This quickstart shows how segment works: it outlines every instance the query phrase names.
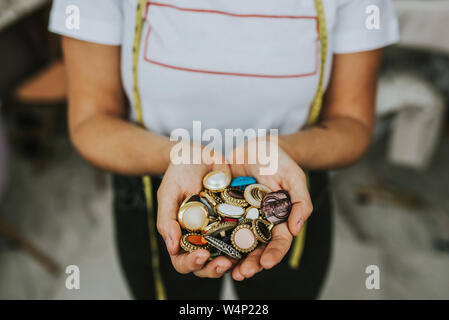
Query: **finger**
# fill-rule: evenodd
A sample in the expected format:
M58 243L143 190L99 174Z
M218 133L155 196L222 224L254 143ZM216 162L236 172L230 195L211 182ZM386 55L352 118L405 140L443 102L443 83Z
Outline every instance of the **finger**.
M290 247L293 237L289 231L286 223L282 223L273 228L272 240L268 244L261 257L260 262L264 269L270 269L280 262L284 257L287 253Z
M261 159L257 158L257 153L260 149L260 143L264 148L268 144L267 139L268 136L256 136L251 138L250 138L245 142L239 145L237 145L235 149L227 155L227 159L229 163L234 164L245 164L243 165L253 164L259 169Z
M223 256L222 256L215 258L211 261L203 268L194 272L195 275L202 278L219 278L223 276L223 274L229 270L233 264L231 260Z
M232 175L232 177L249 176L253 176L249 171L245 165L239 164L231 164L230 167Z
M290 231L293 236L297 236L303 227L305 222L310 216L313 210L313 207L311 201L305 202L298 202L293 204L291 213L288 222L288 226Z
M238 281L242 281L246 278L241 274L240 269L240 264L236 266L235 266L232 272L232 276L234 280Z
M192 272L202 269L206 263L210 255L207 250L199 249L201 250L196 250L190 253L184 253L171 256L171 260L174 267L176 271L182 274L186 274Z
M236 165L241 165L247 163L246 158L245 160L246 154L245 149L245 145L242 145L238 146L233 150L227 154L226 161L231 164Z
M283 184L284 188L289 192L292 203L292 209L288 221L288 227L292 235L294 236L298 235L303 226L305 222L310 216L313 210L313 206L308 189L307 182L305 174L301 171L297 171L297 173L293 175L289 175L285 180Z
M228 173L231 178L233 175L230 168L228 164L224 163L220 163L222 164L214 164L212 167L212 171L218 171L216 170L222 171Z
M175 190L170 190L170 192L164 192L165 187L161 186L158 192L158 201L157 224L157 228L166 243L167 249L170 255L176 254L179 250L179 242L182 235L181 229L177 221L177 214L179 206L179 202L182 194L174 185ZM179 196L173 196L173 194L177 195Z
M239 273L246 278L251 278L257 273L263 270L263 268L261 264L260 263L260 259L265 249L265 246L260 246L255 250L248 255L242 262L239 267Z
M274 175L274 176L263 175L257 176L258 175L255 176L258 182L259 183L266 186L272 191L277 191L282 189L281 184L279 180L279 177Z
M226 160L222 154L210 148L203 148L202 153L202 159L201 157L202 164L209 165L221 164L225 164Z

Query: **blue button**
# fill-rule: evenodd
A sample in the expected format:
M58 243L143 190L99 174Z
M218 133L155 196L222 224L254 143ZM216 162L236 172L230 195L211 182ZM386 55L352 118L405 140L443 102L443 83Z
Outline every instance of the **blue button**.
M237 177L232 180L230 186L233 187L238 187L242 189L243 189L248 185L254 184L257 183L256 179L252 177L244 176L239 176L241 177Z

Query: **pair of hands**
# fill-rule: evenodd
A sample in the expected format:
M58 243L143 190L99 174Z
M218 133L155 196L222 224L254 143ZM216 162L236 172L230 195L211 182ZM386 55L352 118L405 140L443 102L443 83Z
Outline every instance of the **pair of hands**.
M272 175L261 175L259 170L263 167L260 163L252 164L239 164L245 162L239 157L247 157L248 150L253 150L250 145L258 142L254 139L233 151L229 158L235 161L226 161L221 154L208 150L211 164L170 164L165 174L157 194L158 203L157 224L157 229L164 239L174 267L179 273L185 274L193 272L196 276L206 278L218 278L231 269L234 280L240 281L253 276L264 269L270 269L280 262L288 252L294 236L298 234L312 211L312 205L307 186L305 174L297 164L278 146L278 171ZM289 192L293 206L288 221L277 225L272 230L272 240L266 245L260 245L244 259L237 261L225 256L220 256L208 262L209 254L208 250L197 250L191 253L186 253L181 249L179 244L182 234L180 226L177 221L178 209L182 202L189 194L198 193L203 189L202 180L205 175L213 170L220 170L229 173L232 177L243 176L251 176L274 191L282 189ZM204 152L204 146L192 145L192 149L199 148ZM276 143L268 139L266 143Z

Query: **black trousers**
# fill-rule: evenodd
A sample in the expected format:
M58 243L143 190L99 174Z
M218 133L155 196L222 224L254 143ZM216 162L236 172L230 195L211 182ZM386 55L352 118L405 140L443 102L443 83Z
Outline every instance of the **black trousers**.
M332 232L332 225L331 204L328 185L327 173L315 172L310 174L311 195L314 206L314 211L308 221L307 226L304 251L298 269L291 269L288 263L289 253L285 256L282 262L270 270L265 270L251 278L240 282L234 282L239 299L316 299L324 282L330 259ZM123 271L133 296L137 299L155 299L155 292L152 268L146 205L143 190L142 179L138 177L129 177L114 175L114 210L117 247ZM160 261L160 271L168 299L219 299L222 279L201 279L191 274L183 275L176 272L172 265L164 243L161 236L157 235ZM154 200L161 180L153 177Z

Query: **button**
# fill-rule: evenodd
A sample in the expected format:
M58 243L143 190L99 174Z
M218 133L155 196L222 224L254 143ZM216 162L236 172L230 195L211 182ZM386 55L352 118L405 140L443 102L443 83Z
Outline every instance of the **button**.
M203 246L207 244L207 242L203 236L196 234L190 234L189 236L188 234L187 240L189 243L200 246Z
M245 211L243 207L231 205L226 203L221 203L223 204L219 204L216 208L217 214L218 214L224 218L232 218L237 219L243 216L243 215Z
M251 219L241 218L239 222L239 224L246 224L252 226L252 224L253 220Z
M271 231L274 225L268 221L258 218L260 219L253 220L252 223L252 230L257 240L263 243L267 243L271 240L272 236L272 232Z
M200 201L200 196L197 194L189 194L184 200L181 204L181 207L185 205L187 203L194 201Z
M187 203L180 207L178 214L178 221L181 227L191 232L195 232L204 230L204 228L208 225L209 221L209 212L207 207L202 203L197 201L193 201Z
M253 184L246 187L244 193L244 197L247 202L252 206L257 207L255 208L260 208L262 200L265 196L266 195L272 191L267 187L261 184Z
M203 190L205 191L200 192L200 196L208 201L212 208L215 208L218 204L223 203L223 200L217 195L207 190Z
M235 178L231 181L230 187L238 187L243 190L247 185L253 184L257 183L256 179L252 177L244 176L240 176Z
M221 171L213 171L206 175L203 179L203 184L204 188L213 192L220 192L222 191L230 185L231 179L230 175L228 173Z
M245 224L241 224L236 227L233 231L231 235L231 240L234 247L239 251L243 253L248 253L252 251L256 248L257 244L257 240L254 234L250 225Z
M212 236L216 236L220 234L221 236L225 236L227 232L235 228L238 224L237 222L230 221L226 221L224 222L216 222L208 225L203 232L203 234Z
M216 238L209 236L205 236L206 241L212 246L219 250L230 257L236 259L240 259L243 257L242 256L239 251L235 249L235 248Z
M204 204L207 208L209 213L209 217L212 218L215 216L215 212L213 208L209 202L204 198L200 198L200 202Z
M260 212L258 208L250 206L245 211L245 218L248 219L256 219L260 217Z
M201 237L203 236L193 233L187 233L181 237L180 244L181 248L185 251L190 252L192 252L196 250L203 249L209 250L210 248L209 243L208 245L207 240L205 244L200 244L200 242L196 241L195 242L199 244L192 243L190 240L194 238L198 240L199 239L195 237Z
M273 192L268 194L263 198L261 210L266 219L275 225L283 222L287 220L290 214L292 208L292 204L288 192L284 190Z
M231 204L231 205L243 207L247 207L248 205L247 201L244 198L244 192L241 190L237 188L226 188L221 194L221 196L225 203Z

